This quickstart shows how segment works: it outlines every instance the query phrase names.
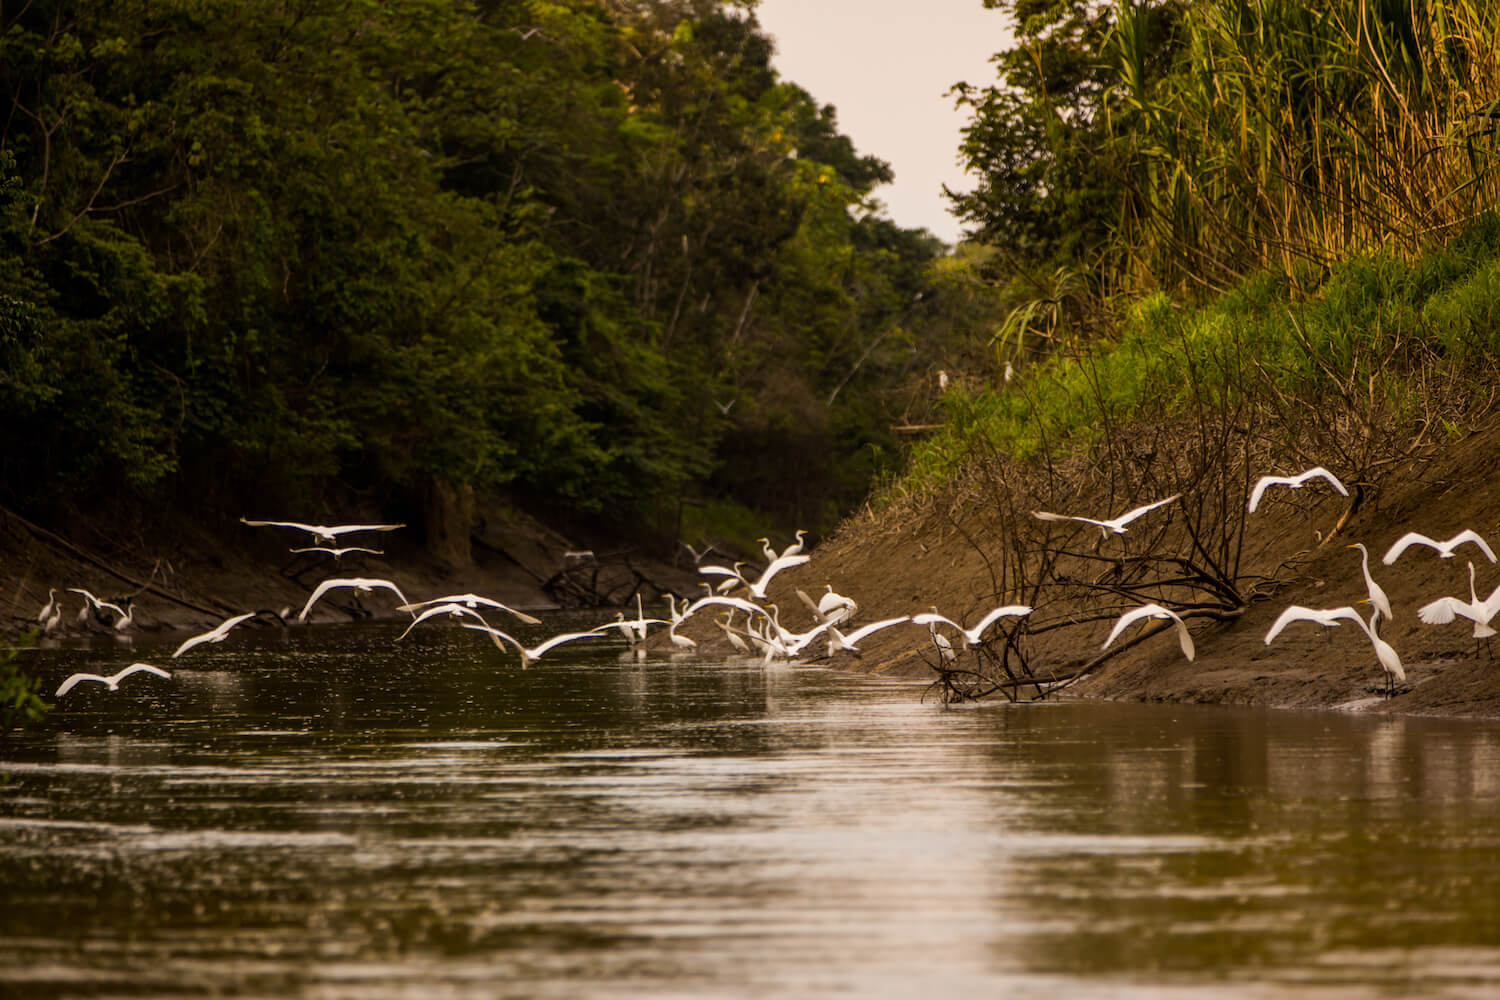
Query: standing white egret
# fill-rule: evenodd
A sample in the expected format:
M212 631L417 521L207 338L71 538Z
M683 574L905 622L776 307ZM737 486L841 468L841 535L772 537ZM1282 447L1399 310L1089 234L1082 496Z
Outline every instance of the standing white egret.
M1004 605L991 610L972 628L968 629L938 613L935 606L927 613L918 614L911 619L914 624L925 624L942 623L948 625L963 635L968 646L977 646L983 644L982 635L995 621L1003 617L1023 617L1031 613L1032 607L1024 605Z
M949 640L937 631L936 622L930 622L928 627L930 639L937 651L942 664L955 662L957 654Z
M1388 619L1393 618L1392 610L1386 593L1373 578L1369 569L1369 559L1368 552L1364 544L1356 542L1347 547L1360 550L1362 560L1362 570L1367 590L1369 602L1375 607L1380 609L1381 613Z
M249 619L256 617L256 611L235 616L225 620L209 631L189 638L179 645L173 653L172 658L178 657L189 650L200 644L222 642L232 628Z
M719 616L715 622L725 634L727 640L734 649L746 655L750 654L750 649L744 638L732 625L733 610Z
M1465 529L1446 541L1439 541L1417 532L1410 532L1400 537L1387 551L1381 561L1386 565L1392 565L1409 546L1416 544L1426 545L1437 550L1441 558L1454 558L1454 549L1465 543L1474 543L1493 564L1497 557L1482 537L1472 529Z
M1149 512L1177 500L1181 494L1175 494L1164 499L1136 508L1110 520L1098 520L1082 516L1064 515L1042 511L1031 511L1032 515L1038 519L1046 521L1075 521L1095 525L1105 537L1111 532L1118 534L1126 533L1126 525Z
M1255 512L1265 490L1271 485L1284 485L1294 489L1300 489L1309 481L1316 478L1323 478L1341 495L1348 496L1348 491L1339 479L1323 467L1314 467L1296 475L1290 476L1263 476L1256 483L1249 498L1248 512Z
M1381 615L1380 609L1374 607L1368 626L1360 619L1360 624L1370 640L1386 678L1386 697L1393 697L1395 693L1395 681L1405 682L1406 677L1404 668L1396 651L1391 645L1379 636L1377 628Z
M1466 602L1456 597L1442 597L1418 609L1418 618L1425 623L1438 625L1451 623L1457 617L1463 617L1473 622L1472 633L1477 646L1481 640L1493 637L1498 632L1489 624L1500 610L1500 586L1496 587L1486 599L1479 600L1475 587L1475 568L1471 560L1468 565L1469 573L1470 599Z
M61 697L79 683L85 681L93 681L105 684L108 690L113 691L118 690L119 683L126 677L139 672L148 672L168 679L171 675L166 671L148 663L136 662L109 677L91 673L74 673L63 681L55 692L55 697Z
M395 583L381 578L331 578L321 582L309 598L297 618L300 623L305 621L313 605L330 590L344 588L354 589L358 593L368 593L377 588L387 589L395 593L403 605L408 604L408 600Z
M1195 647L1188 629L1182 618L1170 609L1156 603L1148 603L1124 613L1118 620L1101 648L1107 648L1127 626L1136 621L1146 618L1173 621L1178 634L1179 643L1186 658L1192 661L1195 657Z
M53 613L57 605L56 594L56 588L49 588L49 599L37 615L36 619L38 623L44 623Z
M1406 676L1399 657L1393 647L1378 635L1377 627L1382 613L1380 607L1373 607L1371 617L1367 624L1350 605L1331 609L1312 609L1299 606L1290 606L1283 611L1265 637L1265 641L1268 645L1286 625L1294 621L1306 620L1328 627L1336 627L1341 620L1354 621L1368 637L1386 677L1388 696L1394 695L1394 681L1404 681Z
M787 546L780 554L781 557L793 556L802 553L804 546L804 537L808 532L804 529L798 529L795 533L795 541Z

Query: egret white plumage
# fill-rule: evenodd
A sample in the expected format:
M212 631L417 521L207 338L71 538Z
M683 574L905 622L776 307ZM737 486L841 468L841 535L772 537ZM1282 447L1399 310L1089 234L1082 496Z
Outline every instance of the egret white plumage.
M1385 673L1387 698L1395 695L1395 681L1405 681L1406 675L1399 656L1394 648L1378 635L1378 625L1381 615L1380 609L1374 607L1368 626L1361 619L1359 623L1371 642L1380 665Z
M1347 547L1360 550L1362 561L1362 571L1367 590L1368 599L1372 606L1380 609L1381 613L1389 619L1393 617L1391 606L1385 592L1373 578L1369 569L1369 555L1364 543L1353 543Z
M715 619L716 623L725 634L727 640L733 648L740 652L748 655L750 651L749 645L732 625L732 610Z
M850 598L834 592L830 583L826 592L816 603L800 588L795 591L799 597L808 608L818 622L838 625L852 618L858 611L858 604Z
M772 578L784 570L810 561L810 556L803 554L795 554L790 556L784 556L773 559L755 582L749 585L750 594L758 599L765 599L767 588Z
M1264 492L1269 486L1284 485L1294 489L1300 489L1309 481L1318 478L1325 479L1339 494L1347 496L1348 492L1343 483L1333 474L1320 465L1293 476L1263 476L1256 483L1249 498L1248 512L1255 512Z
M787 546L780 554L781 557L793 556L801 553L804 548L804 537L807 533L805 529L798 529L795 533L795 541Z
M56 588L49 588L49 598L36 617L37 622L42 623L46 621L53 613L57 605L56 596Z
M1166 498L1131 510L1115 518L1107 520L1099 520L1083 516L1065 515L1042 511L1031 511L1032 515L1038 519L1046 521L1073 521L1095 525L1106 538L1109 532L1124 534L1127 530L1125 526L1149 512L1166 505L1178 499L1181 494L1175 494Z
M391 531L405 527L405 524L354 524L327 526L287 521L250 520L243 517L239 521L248 526L256 527L265 526L277 526L303 530L312 534L314 543L326 542L330 545L337 545L337 535L354 532L373 531Z
M1024 605L1003 605L988 612L974 627L966 629L960 624L938 613L936 607L932 607L930 612L916 615L910 619L916 624L929 624L942 623L951 627L965 637L967 645L972 646L982 645L982 636L989 626L1002 617L1023 617L1031 613L1032 607Z
M1436 550L1441 558L1453 558L1455 549L1462 544L1471 543L1477 546L1491 563L1496 562L1496 556L1484 539L1472 529L1466 529L1444 541L1435 540L1419 532L1409 532L1398 539L1387 551L1381 561L1386 565L1392 565L1408 547L1418 544L1428 546Z
M869 635L887 628L913 620L908 616L900 616L867 624L846 634L842 633L836 626L830 623L827 627L828 641L828 655L831 656L840 651L847 651L857 657L863 656L857 644Z
M602 636L599 629L582 632L566 633L555 635L532 647L526 647L518 640L504 631L485 625L464 623L463 628L484 632L489 635L497 648L505 649L504 642L509 643L520 655L523 669L535 662L548 651L562 644L585 638Z
M90 611L107 609L113 611L121 619L126 618L127 612L123 608L114 603L100 599L84 588L68 588L69 591L82 595L86 602L80 610L79 617L80 621L84 620Z
M404 604L396 609L401 611L414 612L421 608L434 605L456 603L471 609L486 607L504 611L529 625L540 625L541 621L535 617L496 600L471 593L452 595Z
M1457 617L1463 617L1473 622L1472 634L1477 643L1481 640L1493 637L1498 632L1489 624L1500 611L1500 586L1496 587L1486 599L1479 600L1475 586L1475 567L1471 560L1468 565L1470 596L1467 602L1455 597L1442 597L1418 609L1418 618L1426 624L1440 625L1450 623Z
M947 664L955 661L957 654L950 641L945 636L938 632L935 621L928 624L929 637L937 651L941 664Z
M468 616L487 626L488 622L477 611L463 604L454 602L433 605L418 613L396 641L401 641L418 624L431 618L443 615L448 615L455 618ZM410 608L403 607L403 611Z
M85 681L92 681L105 684L108 690L115 691L124 678L139 672L148 672L164 678L170 678L169 672L148 663L138 662L130 665L110 676L82 672L72 674L61 683L55 693L55 697L61 697L78 684Z
M1331 609L1314 609L1298 606L1290 606L1283 611L1265 637L1265 641L1268 645L1285 626L1295 621L1307 620L1328 627L1336 627L1340 621L1347 620L1355 622L1370 640L1378 661L1386 676L1388 696L1394 694L1394 684L1396 680L1404 681L1406 676L1398 655L1392 646L1378 635L1378 623L1382 613L1380 607L1374 607L1368 624L1350 605Z
M191 637L179 645L172 655L174 659L200 644L222 642L232 628L249 619L256 617L256 612L249 612L229 618L207 632Z
M1294 605L1284 609L1268 631L1264 639L1265 644L1270 644L1288 624L1299 621L1309 621L1326 628L1337 627L1341 620L1352 620L1363 625L1363 620L1351 605L1328 609L1315 609Z
M376 589L386 589L392 591L404 606L409 601L394 582L380 578L330 578L322 582L313 592L296 619L300 622L305 621L313 605L325 594L334 589L352 589L359 593L369 593Z
M319 546L291 548L289 552L296 553L319 552L332 555L337 562L345 554L353 552L380 555L384 554L382 550L375 550L371 548L358 546L337 547Z
M1192 661L1195 657L1195 647L1189 631L1183 619L1176 613L1170 609L1156 603L1148 603L1124 613L1117 621L1101 648L1107 648L1121 633L1126 627L1135 622L1144 619L1170 620L1174 623L1178 636L1180 646L1186 658Z

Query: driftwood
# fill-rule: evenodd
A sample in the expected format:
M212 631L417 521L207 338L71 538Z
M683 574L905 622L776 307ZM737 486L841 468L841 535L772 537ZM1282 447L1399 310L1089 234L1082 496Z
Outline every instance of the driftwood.
M149 592L179 605L201 613L216 617L235 612L237 607L210 597L204 598L216 607L211 607L170 591L150 580L141 580L48 530L5 508L0 507L0 515L22 526L40 541L58 547L77 558L136 588L135 594Z

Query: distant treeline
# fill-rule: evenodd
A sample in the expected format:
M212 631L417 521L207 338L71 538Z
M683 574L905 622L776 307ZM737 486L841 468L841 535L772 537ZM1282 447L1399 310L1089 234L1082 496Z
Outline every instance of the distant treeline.
M821 528L858 501L898 448L890 426L931 408L934 370L993 320L985 288L928 233L894 226L871 199L891 171L839 133L833 111L775 74L751 4L677 0L642 4L611 0L294 0L282 4L190 0L40 0L0 7L0 77L7 97L0 143L0 497L21 509L96 505L123 497L240 514L308 515L331 489L375 498L391 513L418 511L434 487L491 489L568 514L598 512L670 527L685 500L737 502L782 522Z

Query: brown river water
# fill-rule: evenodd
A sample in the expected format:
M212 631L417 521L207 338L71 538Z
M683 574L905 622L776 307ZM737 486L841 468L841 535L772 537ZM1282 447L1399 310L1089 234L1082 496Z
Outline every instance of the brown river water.
M108 673L138 658L172 669L172 680L137 674L112 693L90 684L68 693L45 725L0 743L0 997L539 997L1242 997L1497 996L1500 983L1500 726L1470 722L1176 706L1081 703L943 708L914 685L801 666L629 658L611 641L566 645L526 671L469 631L426 624L398 646L389 624L237 633L171 661L169 644L39 650L24 654L52 688L76 668ZM537 637L578 623L555 619Z

